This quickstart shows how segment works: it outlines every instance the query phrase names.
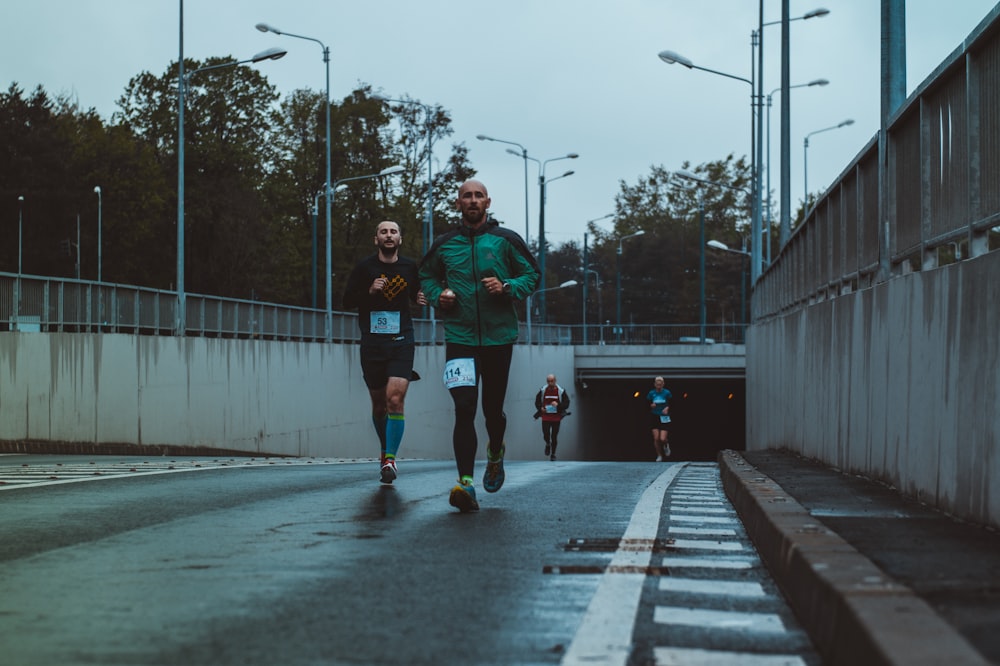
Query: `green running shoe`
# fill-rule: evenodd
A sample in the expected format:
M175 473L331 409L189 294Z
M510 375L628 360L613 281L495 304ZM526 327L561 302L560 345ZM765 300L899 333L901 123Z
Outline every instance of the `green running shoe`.
M474 486L470 483L462 483L461 481L453 487L450 493L449 504L459 509L463 513L468 512L479 511L479 506L476 497Z
M489 449L487 449L487 464L483 480L483 485L485 490L490 493L494 493L500 490L505 480L505 474L503 465L503 461L505 453L505 443L503 443L498 458L494 460L490 458Z

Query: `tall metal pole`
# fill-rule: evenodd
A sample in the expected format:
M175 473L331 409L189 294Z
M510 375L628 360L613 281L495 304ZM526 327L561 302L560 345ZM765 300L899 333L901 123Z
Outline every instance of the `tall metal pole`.
M616 338L621 343L621 267L622 245L622 239L619 239L616 256L616 326L615 330Z
M102 192L100 186L95 186L94 191L98 197L98 243L97 254L98 262L97 281L102 283Z
M700 344L704 345L706 341L706 298L705 275L705 249L706 245L705 234L705 221L704 200L702 195L699 199L700 237L699 281L700 285Z
M184 30L183 13L183 0L179 0L180 11L179 22L179 63L178 86L178 146L177 150L178 160L177 243L176 289L177 295L174 335L183 336L186 331L186 310L184 280L185 265L184 250L184 208L185 202L184 195L184 135L185 83L183 37Z
M588 235L585 231L583 246L583 284L582 295L583 299L582 310L582 332L583 344L585 347L588 343L587 334L587 307L588 285Z
M756 221L757 229L752 248L756 248L756 263L757 277L762 273L763 260L762 197L763 131L763 54L764 0L759 0L759 25L758 29L759 41L758 47L757 84L757 92L753 105L756 110L756 157L754 175L754 210L752 219Z
M789 23L790 19L789 0L782 0L781 7L781 81L780 134L780 211L781 215L779 241L783 248L790 238L791 191L790 186L790 81L789 46L790 34Z
M539 260L540 278L539 282L542 289L539 293L540 323L546 323L546 307L544 290L546 275L546 249L545 226L545 213L546 195L544 168L545 164L544 161L541 165L539 179L540 194L539 209Z
M332 261L331 237L332 227L332 193L330 115L331 111L330 88L330 55L328 46L317 40L311 40L318 42L322 46L325 68L326 90L324 104L326 108L325 119L326 142L325 151L326 189L325 206L326 228L326 262L325 266L326 278L325 282L326 292L325 339L329 343L332 339Z
M16 292L13 305L13 320L20 331L19 314L19 305L21 293L22 279L22 224L24 195L19 195L18 199L19 205L18 228L18 274L16 284Z

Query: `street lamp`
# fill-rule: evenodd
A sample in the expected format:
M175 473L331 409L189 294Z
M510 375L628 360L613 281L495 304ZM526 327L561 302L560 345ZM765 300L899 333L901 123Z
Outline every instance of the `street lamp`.
M771 240L770 236L772 225L771 191L770 170L771 163L770 140L770 120L772 101L772 97L775 93L779 92L783 89L779 86L770 92L766 97L767 117L767 160L766 185L767 207L767 252L766 263L769 265L771 261ZM797 88L828 85L830 81L821 78L802 84L788 86L789 90ZM779 237L782 247L788 239L782 227Z
M98 258L98 265L97 280L99 284L102 280L102 192L100 186L95 186L93 191L97 194L98 200L98 246L97 250Z
M325 108L325 175L324 188L328 187L331 182L331 131L330 74L330 50L323 42L318 39L310 37L286 32L262 22L255 25L257 30L265 33L269 32L280 35L311 41L318 44L322 50L325 69L325 80L326 90L324 102ZM325 204L325 213L327 230L331 228L331 201L328 195ZM318 197L316 201L318 206Z
M587 306L586 295L587 275L592 273L595 277L595 286L598 292L599 326L600 330L599 335L599 344L604 346L604 338L602 292L602 282L599 274L593 269L584 269L584 290L583 313L583 344L587 345Z
M19 314L19 304L21 293L22 267L22 231L23 209L24 196L19 194L18 199L19 208L18 219L18 274L16 284L16 292L13 304L13 318L20 331Z
M532 344L531 321L531 302L532 294L530 294L526 297L527 331L528 344ZM572 287L578 285L577 281L571 279L560 284L559 286L550 288L536 290L534 294L541 294L548 291Z
M515 146L521 149L521 153L512 153L522 157L524 161L525 208L525 233L524 240L527 245L529 242L529 222L528 199L528 168L527 164L528 156L527 149L520 144L515 142L496 138L481 134L475 137L482 141L489 141L502 143Z
M704 201L703 195L699 191L700 231L700 240L699 244L700 256L700 344L705 344L706 312L705 277L705 250ZM679 177L702 184L721 187L740 192L746 192L740 188L726 184L701 178L685 170L679 170L673 173ZM757 258L751 253L751 262Z
M752 80L727 73L695 65L691 60L672 51L664 50L658 54L660 59L669 64L679 64L690 69L696 69L744 82L750 85L751 91L751 157L752 185L751 200L752 204L751 225L751 234L752 238L751 249L753 256L751 269L752 281L755 281L761 272L761 195L759 166L755 148L761 141L762 123L757 123L756 131L754 125L754 105L759 106L760 102L755 100L754 84Z
M738 250L730 248L725 244L716 240L709 240L706 246L716 249L740 255L749 259L751 255L746 250L746 240L744 236L742 250ZM746 280L743 260L741 258L741 316L742 320L741 324L745 324L747 319L746 312ZM742 335L740 339L745 339Z
M316 309L317 275L317 240L316 235L318 210L319 202L319 198L326 195L327 189L327 183L324 183L322 189L316 192L314 199L314 203L312 219L312 309Z
M621 268L622 246L623 241L627 239L643 235L646 231L640 230L636 232L619 238L616 257L616 328L616 332L620 342L622 333L621 310Z
M328 216L327 221L325 251L326 255L325 274L326 299L325 318L325 338L327 342L332 342L332 237L332 225ZM398 164L386 168L377 173L363 175L345 178L334 181L326 193L326 200L328 208L334 192L343 184L352 181L382 177L402 172L406 169Z
M386 102L419 106L423 109L425 114L426 136L427 145L426 149L427 159L427 191L423 239L423 254L427 254L433 239L433 194L432 171L432 146L433 142L432 121L433 109L428 105L415 100L407 100L391 98L380 95L372 95L374 99Z
M583 343L585 346L588 342L586 309L587 305L587 285L586 274L589 268L588 233L584 232L583 255L583 268L584 272L583 295ZM590 224L615 216L614 212L608 214L589 220L584 223L585 228L589 228ZM603 327L601 333L603 344ZM599 301L601 296L599 290ZM599 309L602 309L599 302Z
M763 104L763 28L770 25L783 24L782 45L782 61L783 65L782 80L782 86L786 91L786 96L783 101L782 112L782 127L786 129L790 116L787 92L790 88L785 67L788 43L787 24L793 21L824 17L829 14L830 10L823 8L814 9L800 16L764 23L763 18L763 0L761 0L758 20L760 28L752 33L752 49L758 45L758 66L757 97L758 105ZM783 141L782 161L783 169L783 188L786 184L785 173L789 160L789 156ZM780 235L783 244L787 239L786 230L783 223ZM757 123L758 127L758 140L761 136L760 126L763 120L758 113ZM759 167L761 147L759 143L757 161ZM787 16L787 3L784 9L783 16ZM770 249L770 235L767 242ZM770 199L770 187L767 195ZM771 234L769 225L768 234ZM783 216L784 221L788 216Z
M545 230L546 181L545 176L546 165L550 162L567 159L575 159L580 156L576 153L569 153L562 156L541 161L535 158L525 155L525 159L535 161L539 166L539 182L540 192L539 215L539 257L540 283L544 288L546 272L546 256L547 252ZM543 293L540 300L541 321L545 324L546 314L545 297ZM547 182L551 182L572 175L576 172L570 170ZM537 293L542 293L544 289Z
M807 173L807 165L809 141L809 137L816 134L852 125L855 121L852 119L847 119L839 123L839 124L811 132L805 135L804 142L804 159L803 166L804 194L803 207L808 213L808 196Z
M286 55L287 51L279 48L270 48L258 53L249 59L234 61L198 68L185 75L183 65L183 29L181 31L181 44L179 62L178 93L178 203L177 236L177 308L175 328L175 335L184 335L186 331L186 308L184 284L184 270L185 266L184 251L184 113L186 89L193 74L219 68L236 66L247 63L255 63L267 60L276 60ZM181 24L183 28L183 4L181 6Z

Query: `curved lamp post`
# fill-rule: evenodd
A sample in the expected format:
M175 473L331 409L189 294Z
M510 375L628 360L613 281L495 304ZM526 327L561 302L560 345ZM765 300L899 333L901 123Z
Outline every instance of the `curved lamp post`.
M527 164L528 156L527 149L520 144L515 142L496 138L486 135L480 134L475 137L479 140L486 141L497 142L515 146L521 149L521 153L511 153L523 157L524 163L525 208L525 233L524 240L526 244L529 243L529 222L528 199L528 169Z
M808 196L807 173L807 163L808 157L809 137L816 134L841 128L852 125L855 121L852 119L847 119L833 126L813 131L805 135L804 142L804 159L803 166L804 194L803 205L808 213Z
M763 27L781 24L782 20L767 22L763 22L763 4L761 0L759 20L759 29L752 32L752 49L758 46L757 59L757 97L758 105L763 104L763 47L764 41ZM805 13L801 16L788 18L787 23L799 20L806 20L825 17L831 12L825 8L818 8ZM785 102L782 107L782 117L783 129L790 121L790 106ZM782 52L785 53L788 43L787 29L782 32ZM789 160L789 156L787 150L782 150L783 175ZM782 246L788 238L783 224L779 236ZM783 88L787 91L790 87L784 73L782 78ZM763 119L758 112L758 139L762 134L760 127ZM761 162L761 147L758 143L757 164ZM769 216L768 237L768 252L770 252L770 218ZM768 175L768 201L770 198L770 188ZM768 169L770 165L770 157L768 157ZM783 185L787 182L783 179ZM770 217L770 205L768 213Z
M432 171L432 155L433 135L431 122L433 113L433 109L428 105L418 101L392 98L380 95L372 95L372 98L384 102L420 106L425 112L427 168L427 191L423 239L423 255L427 253L433 240L433 194Z
M725 244L716 240L711 240L707 241L706 245L711 248L740 255L749 259L751 254L746 251L746 243L744 237L744 248L740 250L730 248ZM746 283L745 270L743 270L744 263L741 258L741 312L742 324L746 324ZM745 337L741 335L741 339L745 341Z
M669 64L679 64L690 69L696 69L747 83L751 89L751 161L752 181L751 250L753 256L751 269L752 281L756 280L761 272L761 194L759 165L755 147L761 145L762 123L755 123L754 107L760 104L755 99L754 83L750 79L695 65L691 60L672 51L664 50L658 54L660 59Z
M528 344L532 344L531 321L531 304L532 294L529 294L526 298L526 311ZM576 286L578 284L576 280L571 279L560 284L559 286L550 288L536 290L534 294L541 294L544 292Z
M326 174L323 188L327 187L331 181L331 160L330 79L330 50L321 40L306 36L286 32L268 24L262 22L256 24L255 28L261 32L267 32L313 42L318 44L322 50L325 69L325 146L325 170ZM327 196L325 204L326 225L329 230L331 224L331 201ZM314 253L315 251L315 239L314 241Z
M327 342L332 342L332 237L332 225L329 217L327 221L325 251L326 256L325 273L326 300L325 309L325 338ZM384 169L377 173L363 175L345 178L334 181L326 193L326 200L328 208L334 192L343 184L352 181L376 178L387 176L405 171L405 168L400 165L394 165Z
M699 191L700 231L700 268L699 272L700 288L700 344L705 344L706 312L705 277L705 251L704 202L703 196ZM673 172L676 176L702 184L721 187L739 192L746 193L743 189L726 184L704 179L684 170L680 170ZM750 254L751 262L757 258Z
M616 257L616 332L619 342L621 342L622 331L621 312L621 268L622 244L624 240L643 235L646 231L640 230L636 232L619 238Z
M767 232L768 240L766 244L767 252L766 262L769 266L771 259L770 252L771 242L770 235L772 224L771 189L770 169L771 165L770 134L772 97L776 93L781 91L783 87L777 87L766 96L766 118L767 131L766 135L767 153L766 179L767 209ZM828 79L821 78L806 83L788 86L788 90L805 87L824 86L829 84ZM779 233L780 245L784 246L787 241L787 233L783 227Z
M201 72L226 67L279 59L286 55L287 51L279 48L271 48L261 52L248 59L227 62L199 68L185 74L183 67L183 46L179 60L178 95L178 209L177 232L177 309L175 327L175 335L184 335L186 331L186 307L184 281L185 264L184 253L184 114L186 89L192 75ZM180 38L183 45L183 31Z
M533 160L539 167L539 182L540 192L539 215L539 255L540 285L544 288L535 293L542 294L540 301L540 319L543 324L546 320L546 309L544 291L545 278L547 247L545 232L545 212L547 183L545 177L545 168L548 163L566 159L576 159L580 156L576 153L568 153L568 154L542 161L525 155L525 160ZM575 171L569 170L561 175L549 180L550 182L573 175ZM509 150L507 152L514 152Z
M588 345L587 317L586 314L587 309L588 283L586 277L589 270L589 260L588 233L585 231L583 246L583 270L584 274L583 291L583 344ZM609 213L599 217L589 220L584 223L585 228L589 228L590 224L596 222L615 216L615 213ZM598 279L599 313L599 319L603 319L603 310L600 302L601 296L599 280ZM603 345L603 321L601 324L601 342Z

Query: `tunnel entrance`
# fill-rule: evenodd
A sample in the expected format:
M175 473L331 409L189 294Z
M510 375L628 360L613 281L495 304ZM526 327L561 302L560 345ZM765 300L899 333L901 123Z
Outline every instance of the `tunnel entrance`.
M580 429L580 459L593 461L653 461L655 457L650 430L649 411L646 395L652 388L652 376L632 379L614 378L593 378L576 384L575 398L570 410ZM745 378L673 378L665 375L665 387L672 392L671 407L672 426L669 437L671 460L704 461L715 460L719 451L725 449L745 450Z

